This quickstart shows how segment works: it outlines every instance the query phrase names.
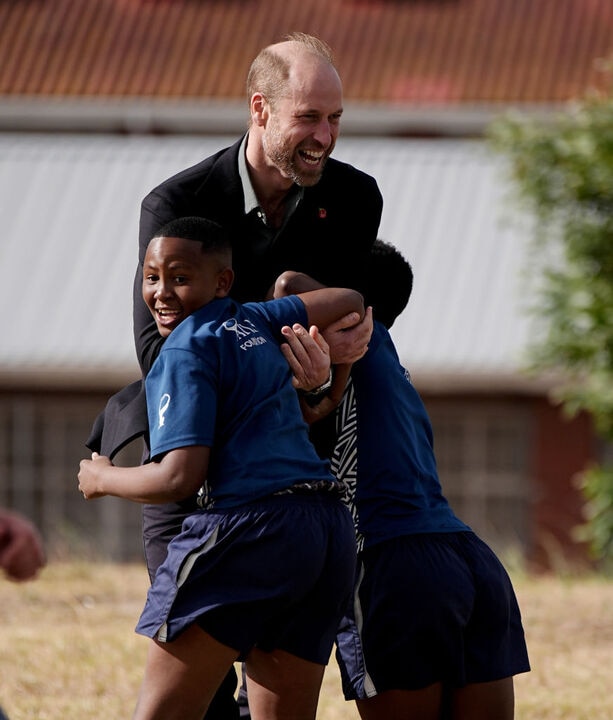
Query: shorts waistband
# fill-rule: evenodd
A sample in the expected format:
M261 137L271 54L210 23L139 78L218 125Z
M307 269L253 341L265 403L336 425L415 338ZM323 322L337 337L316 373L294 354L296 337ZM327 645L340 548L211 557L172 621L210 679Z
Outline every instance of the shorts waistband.
M328 494L334 497L342 497L343 493L343 487L341 483L335 481L321 480L320 481L300 483L295 484L287 488L278 491L272 494L275 496L292 494L305 495L311 495L315 493L323 493Z
M339 482L331 480L321 480L312 482L298 483L255 500L248 501L248 505L262 501L266 501L266 498L278 498L294 496L310 497L315 498L319 496L337 499L342 499L344 495L344 486ZM210 510L217 509L214 501L201 492L197 499L197 503L200 508L204 510Z

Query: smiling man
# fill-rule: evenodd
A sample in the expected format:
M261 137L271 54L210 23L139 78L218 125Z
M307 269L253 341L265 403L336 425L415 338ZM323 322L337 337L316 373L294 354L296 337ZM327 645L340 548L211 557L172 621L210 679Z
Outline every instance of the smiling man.
M138 266L134 288L134 326L137 354L143 371L147 373L163 341L140 295L143 259L149 240L162 225L180 216L202 216L220 223L231 235L236 278L231 295L241 302L262 300L280 273L288 269L304 272L326 285L365 289L369 251L377 236L382 210L382 198L375 179L351 166L330 158L339 134L343 106L342 85L328 46L316 38L298 33L261 51L253 62L246 81L250 116L248 132L237 142L163 182L144 198L141 210ZM369 324L331 338L334 360L355 359L358 346L361 353L373 327Z

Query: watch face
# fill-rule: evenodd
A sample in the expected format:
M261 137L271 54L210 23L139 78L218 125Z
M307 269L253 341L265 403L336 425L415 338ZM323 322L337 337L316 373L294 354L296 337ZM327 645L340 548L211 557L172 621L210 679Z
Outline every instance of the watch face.
M333 379L332 369L330 369L328 380L318 387L308 391L299 390L300 394L306 403L311 407L318 405L323 400L326 395L327 391L331 388Z
M330 370L329 376L326 382L316 388L305 392L306 395L313 396L318 396L329 390L332 385L332 370Z

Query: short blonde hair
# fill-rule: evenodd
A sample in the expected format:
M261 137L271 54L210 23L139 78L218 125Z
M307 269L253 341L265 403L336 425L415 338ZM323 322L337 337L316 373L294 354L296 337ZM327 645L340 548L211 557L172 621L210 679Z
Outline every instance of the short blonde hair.
M276 101L283 93L289 79L291 63L286 54L279 52L277 43L262 49L251 64L247 77L246 86L248 101L257 92L261 92L273 108ZM314 36L300 32L295 32L285 36L285 42L298 44L305 50L313 54L334 67L334 62L331 49L325 42Z

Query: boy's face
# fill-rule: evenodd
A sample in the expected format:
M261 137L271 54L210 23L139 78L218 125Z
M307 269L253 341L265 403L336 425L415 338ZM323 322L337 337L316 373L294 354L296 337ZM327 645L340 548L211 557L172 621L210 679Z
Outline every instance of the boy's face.
M165 338L184 319L193 312L216 298L224 297L228 294L233 278L233 272L229 267L222 264L217 256L205 253L200 242L174 237L162 237L151 240L147 249L144 261L142 293L145 302L151 311L160 334Z

